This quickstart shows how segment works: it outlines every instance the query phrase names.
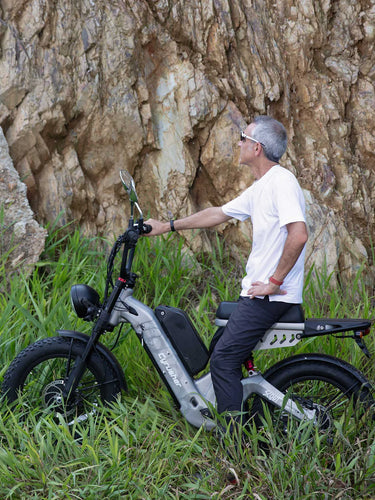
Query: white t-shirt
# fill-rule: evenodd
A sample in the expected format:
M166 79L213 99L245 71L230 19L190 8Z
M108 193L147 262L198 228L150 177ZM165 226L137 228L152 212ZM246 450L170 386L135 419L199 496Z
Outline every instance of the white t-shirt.
M268 283L276 269L282 254L287 235L286 225L294 222L305 221L305 200L301 189L295 176L289 171L279 165L275 165L268 172L255 182L239 196L222 207L223 212L229 216L244 221L250 216L253 224L253 238L252 249L246 265L246 275L242 281L242 296L246 296L251 284L257 281ZM286 295L270 295L268 300L292 303L302 303L302 298L304 271L304 249L293 267L286 277L280 289L288 291Z

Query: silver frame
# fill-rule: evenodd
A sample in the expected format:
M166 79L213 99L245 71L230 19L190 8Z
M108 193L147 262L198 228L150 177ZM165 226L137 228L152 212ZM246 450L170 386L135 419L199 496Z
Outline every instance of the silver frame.
M216 407L216 401L210 371L196 380L190 376L161 326L152 309L133 297L133 289L125 289L121 293L110 318L110 324L114 326L126 322L130 324L146 347L150 356L163 375L165 380L180 406L180 411L189 423L196 427L204 426L208 431L216 427L216 422L211 418L209 410ZM290 399L285 400L285 394L280 391L266 380L260 373L253 373L242 380L243 390L243 401L245 402L252 393L256 394L299 420L306 419L315 421L315 410L301 409ZM299 341L299 335L303 332L304 324L277 323L267 331L264 337L257 345L257 349L265 349L292 346Z

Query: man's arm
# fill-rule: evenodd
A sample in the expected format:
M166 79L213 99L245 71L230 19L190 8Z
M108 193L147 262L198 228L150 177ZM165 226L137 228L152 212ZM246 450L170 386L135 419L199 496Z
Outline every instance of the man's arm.
M174 227L176 231L190 229L209 228L225 222L232 218L226 215L225 215L221 207L210 207L182 219L174 220ZM145 222L152 226L152 231L145 236L156 236L170 231L170 222L162 222L154 219L150 219Z
M307 241L308 237L307 229L305 223L301 221L288 224L286 226L288 233L284 246L283 252L273 276L276 280L282 282L293 267L302 251ZM254 282L247 293L252 297L279 294L285 295L288 292L280 290L280 287L272 283L265 284L261 282Z

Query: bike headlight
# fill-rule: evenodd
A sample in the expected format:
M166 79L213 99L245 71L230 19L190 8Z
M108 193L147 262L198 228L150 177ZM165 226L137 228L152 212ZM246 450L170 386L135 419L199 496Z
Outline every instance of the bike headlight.
M100 306L100 298L98 293L91 287L87 285L81 284L73 285L70 292L70 295L72 306L77 316L81 318L92 319L93 315L97 312Z

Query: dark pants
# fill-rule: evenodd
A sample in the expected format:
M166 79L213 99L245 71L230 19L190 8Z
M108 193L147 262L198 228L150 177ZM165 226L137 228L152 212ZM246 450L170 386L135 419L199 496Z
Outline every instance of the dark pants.
M221 338L217 342L212 354L210 364L212 380L217 400L217 408L219 413L228 412L240 412L242 408L242 401L243 393L241 381L242 375L242 365L250 356L252 351L259 340L272 325L290 308L292 304L281 302L270 302L268 298L260 299L250 299L246 297L240 297L238 306L231 316Z

